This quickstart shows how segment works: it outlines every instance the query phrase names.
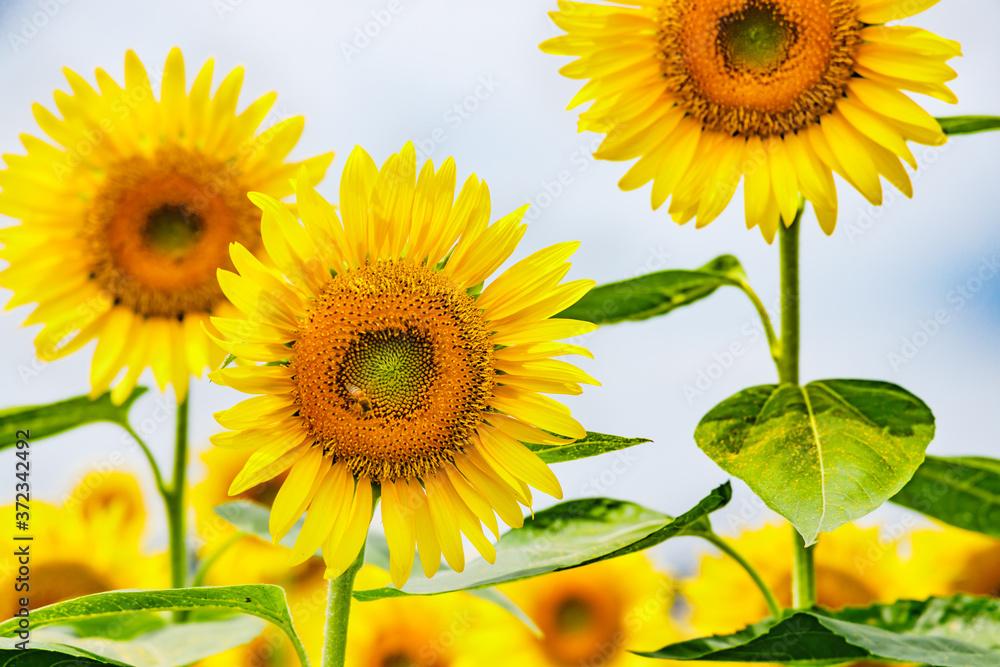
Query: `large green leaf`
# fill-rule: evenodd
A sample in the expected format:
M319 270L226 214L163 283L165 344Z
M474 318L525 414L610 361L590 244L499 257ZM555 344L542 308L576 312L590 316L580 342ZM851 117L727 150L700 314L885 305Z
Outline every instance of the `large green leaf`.
M524 527L509 531L501 537L496 546L496 563L492 565L481 559L470 563L462 573L443 572L430 579L414 579L400 590L390 586L354 592L355 599L368 600L409 595L433 595L497 585L576 567L620 556L653 546L675 536L705 534L710 528L705 518L712 512L726 505L732 496L728 482L713 491L694 508L676 519L632 503L602 498L568 501L539 512L525 520Z
M611 324L626 321L637 321L668 313L677 308L691 304L710 295L718 288L726 285L740 287L745 276L738 259L730 255L722 255L697 270L667 270L597 287L591 290L575 304L560 313L557 317L582 320L600 324Z
M943 458L928 456L905 487L892 498L892 502L914 509L927 515L958 527L1000 538L1000 460L977 457Z
M537 454L546 463L558 463L591 457L628 448L633 446L650 442L648 438L630 438L593 432L587 432L586 437L564 445L553 445L525 444Z
M129 665L140 665L144 667L182 667L250 642L262 632L266 624L262 620L249 616L241 615L222 620L169 624L125 641L99 637L79 637L69 628L62 626L51 626L34 631L33 636L47 642L78 648L106 659L116 660Z
M118 667L133 667L125 663L102 657L81 649L65 645L47 642L31 641L26 649L19 649L16 645L20 640L5 638L0 638L0 667L88 667L92 665L114 665Z
M1000 117L994 116L958 116L956 117L940 117L936 119L946 134L950 135L967 134L1000 129Z
M730 635L695 639L667 646L657 651L639 654L649 657L674 660L784 664L789 665L828 665L868 659L908 662L946 667L996 667L1000 662L1000 602L995 599L956 596L922 601L904 601L870 607L832 612L822 610L790 611L780 619L770 619Z
M288 635L295 646L303 665L308 665L308 657L294 629L283 591L279 586L259 584L253 585L138 591L118 591L94 594L43 607L31 612L32 628L70 624L83 619L121 614L127 612L208 610L222 610L240 612L272 622ZM0 623L0 637L13 637L18 631L17 618Z
M133 402L148 390L144 387L137 387L121 406L116 406L112 403L108 392L93 400L86 396L81 396L52 404L37 406L16 407L0 411L0 450L13 447L19 438L18 431L29 431L29 443L90 423L105 421L128 427L128 414Z
M757 386L742 391L718 404L701 420L694 434L698 445L723 469L746 482L767 505L792 522L808 544L815 542L817 535L869 514L899 491L922 463L926 447L934 436L934 416L920 399L900 387L884 382L857 380L823 380L801 387L791 384Z
M269 510L261 505L247 501L234 501L215 507L216 513L241 531L269 542L271 541L269 530ZM469 593L498 606L514 616L536 633L540 632L536 625L521 608L516 605L504 594L492 587L470 591ZM382 533L371 532L367 539L365 554L365 563L389 571L389 547ZM280 544L289 547L293 545L303 525L303 521L301 517L282 539ZM419 563L419 556L415 555L414 569L410 578L414 580L425 578ZM443 562L440 566L440 571L450 571Z

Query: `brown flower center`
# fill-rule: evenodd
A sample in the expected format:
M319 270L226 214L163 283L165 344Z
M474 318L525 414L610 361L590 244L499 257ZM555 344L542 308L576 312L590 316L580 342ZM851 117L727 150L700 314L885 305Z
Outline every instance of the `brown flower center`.
M302 323L291 357L301 414L323 448L337 460L344 460L355 475L367 475L376 481L417 476L435 469L465 445L479 422L495 384L490 333L473 298L442 274L407 260L382 260L335 276L315 300L308 320Z
M208 313L224 298L216 278L217 268L232 268L228 253L229 243L238 241L253 250L260 246L259 212L246 196L246 189L225 164L191 151L174 147L160 150L150 158L132 157L111 168L91 207L86 230L95 260L91 275L117 303L121 303L143 316L182 317L188 312Z
M680 105L708 129L727 134L770 136L802 129L833 109L853 74L853 51L861 38L856 4L847 0L666 0L660 10L660 40L664 79Z

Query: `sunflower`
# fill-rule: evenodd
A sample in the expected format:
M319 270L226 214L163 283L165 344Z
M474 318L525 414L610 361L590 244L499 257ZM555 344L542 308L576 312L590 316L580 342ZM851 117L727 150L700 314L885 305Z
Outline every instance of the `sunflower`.
M477 641L479 629L486 628L512 630L521 625L514 617L492 605L462 593L437 596L391 598L355 605L353 609L345 664L349 667L479 667L485 664L494 665L495 655L484 661L480 659L482 648ZM388 575L374 568L365 567L359 575L359 584L368 589L387 584Z
M320 558L311 558L292 568L288 567L288 549L248 535L230 543L237 529L214 512L217 506L235 500L226 493L230 485L246 463L251 451L213 448L201 455L209 474L192 489L199 536L204 543L199 551L202 558L208 558L223 548L206 572L204 584L217 586L261 583L281 586L285 591L296 630L307 650L318 662L322 646L326 599L325 566ZM249 643L199 662L202 667L226 666L269 667L299 664L294 648L281 631L270 625L259 637ZM253 502L269 508L285 476L281 475L246 490L234 499Z
M7 168L0 171L0 213L21 220L21 224L0 230L1 257L11 265L0 274L0 285L15 291L6 308L37 301L25 324L45 324L36 338L37 353L43 361L63 357L97 338L91 373L92 395L103 393L116 381L111 398L119 404L130 394L143 370L151 366L161 390L170 382L180 401L185 397L190 374L200 376L207 365L217 366L222 356L202 331L209 315L234 313L216 282L215 269L232 266L227 251L229 242L239 242L252 252L260 251L259 213L246 196L251 189L279 198L290 194L289 180L304 165L314 180L322 177L333 156L329 153L297 164L283 162L303 131L303 117L290 117L257 134L277 96L269 93L235 114L243 76L242 67L230 72L211 96L213 61L205 63L187 92L182 51L173 48L166 61L159 100L155 99L148 74L133 51L126 54L124 88L101 69L96 70L97 90L74 71L64 70L73 95L57 91L54 99L61 118L36 103L33 115L52 143L22 134L26 155L3 155Z
M143 529L145 514L141 492L134 478L121 473L108 474L93 472L80 483L61 508L35 500L31 501L31 543L15 541L7 533L3 539L3 566L0 572L0 618L11 618L18 609L20 596L29 597L31 610L76 597L110 590L166 587L169 583L168 563L165 554L149 555L141 546L140 536ZM15 550L26 544L32 544L31 557L30 592L19 592L14 589L18 566ZM3 509L3 515L13 517L14 506Z
M912 559L913 579L924 587L914 596L918 599L931 596L948 596L961 593L983 596L1000 596L1000 540L981 534L964 530L944 524L936 524L934 528L920 531L912 535L911 539L913 555Z
M696 227L706 226L724 210L743 177L747 227L757 226L769 244L777 232L779 216L787 226L794 221L800 194L811 201L823 232L832 234L837 219L837 195L832 173L837 173L874 205L882 204L881 176L909 197L913 189L900 157L915 169L918 165L906 141L938 146L946 141L938 122L901 91L925 94L952 103L958 100L944 84L957 76L945 61L960 55L960 44L915 27L884 25L889 21L906 18L935 4L937 0L917 0L908 3L873 0L622 0L628 7L559 1L560 10L549 15L568 34L545 41L540 48L548 53L579 57L560 71L569 78L590 79L570 102L570 108L593 99L592 107L580 114L579 129L607 134L594 157L622 161L640 157L618 184L624 190L634 190L652 180L652 207L657 210L670 196L669 215L680 225L696 218Z
M251 455L251 451L211 448L201 456L208 469L206 477L193 487L192 494L199 538L202 542L199 552L202 558L206 558L225 545L225 549L212 566L207 580L210 585L220 585L240 583L268 583L280 585L295 585L299 581L311 579L319 565L318 579L322 581L322 560L312 558L293 568L287 567L288 550L250 535L240 538L234 543L226 545L238 530L215 511L217 506L237 500L246 500L269 508L285 475L280 475L248 489L234 498L228 495L228 489Z
M378 169L368 154L356 146L345 166L340 189L342 223L333 207L315 192L304 169L295 184L302 225L287 206L264 194L250 195L263 210L262 233L266 251L281 272L270 269L238 243L231 248L238 274L219 270L221 289L244 314L243 319L212 318L212 322L226 337L218 343L236 357L267 365L226 368L211 373L212 380L256 396L215 415L222 426L235 430L212 437L217 446L255 450L229 490L235 495L287 471L287 478L276 495L270 519L271 536L278 541L308 507L308 512L292 553L292 563L304 560L322 546L329 578L343 573L364 545L376 491L380 493L382 520L390 547L392 582L402 587L412 570L415 543L426 575L433 576L443 555L454 571L465 568L461 531L488 561L496 559L493 544L483 535L482 523L498 536L496 513L510 526L523 525L522 504L531 507L531 486L559 499L562 490L554 474L524 443L557 444L586 435L562 404L542 393L577 394L593 378L554 356L589 353L579 346L552 342L595 330L591 323L549 318L577 301L595 283L585 279L560 284L578 243L560 243L519 261L483 288L484 280L507 260L523 235L525 206L491 224L489 188L471 174L455 200L456 166L449 157L437 172L429 160L417 174L414 146L409 142Z
M848 606L864 606L878 602L891 602L907 596L908 581L898 540L886 540L877 528L861 529L849 523L820 540L815 551L817 599L819 606L835 610ZM724 555L702 556L697 577L682 584L682 594L691 607L690 625L701 635L730 633L768 617L769 613L765 600L748 575L734 560ZM733 541L733 545L757 571L774 592L780 604L788 608L792 601L792 531L785 525L768 525L760 529L746 532ZM787 554L787 558L774 556Z
M670 578L654 570L649 561L642 553L500 586L501 590L535 622L542 634L538 637L522 624L488 625L477 630L476 645L482 653L488 652L478 664L521 666L577 667L581 665L602 665L606 667L626 667L656 664L651 660L634 655L630 650L654 650L681 637L670 617L676 586Z

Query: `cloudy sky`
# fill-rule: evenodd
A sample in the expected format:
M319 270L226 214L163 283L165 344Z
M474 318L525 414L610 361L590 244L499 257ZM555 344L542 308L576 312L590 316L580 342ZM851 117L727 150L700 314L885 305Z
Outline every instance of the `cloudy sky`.
M565 60L539 52L536 44L558 32L545 13L556 4L533 1L382 0L266 2L262 0L180 0L154 3L129 0L26 0L0 3L0 153L21 153L19 133L39 133L30 111L33 101L51 106L53 90L68 88L60 69L67 65L92 80L97 66L121 80L125 50L134 48L155 77L172 45L183 47L190 75L208 57L216 58L216 76L240 64L247 68L241 106L272 89L279 94L273 119L305 114L307 127L293 157L335 150L338 156L321 191L334 199L342 163L355 143L364 146L379 163L409 139L437 163L452 154L461 176L473 171L489 183L496 217L531 201L530 226L515 258L561 240L581 240L570 277L607 282L667 268L694 268L722 253L737 254L761 297L777 317L777 250L743 225L742 206L735 204L705 230L679 226L649 207L649 187L625 194L615 186L627 166L591 160L598 136L576 133L576 114L564 109L579 85L556 73ZM894 381L922 397L934 410L939 428L931 453L997 455L996 414L1000 365L1000 272L977 283L977 274L1000 254L1000 139L1000 133L957 138L942 148L914 147L920 164L912 201L893 191L877 210L839 181L841 212L836 234L827 239L808 213L803 232L802 380L857 377ZM582 365L604 384L569 401L576 417L590 430L652 438L654 442L625 454L560 465L557 471L569 497L604 495L630 499L674 515L682 512L728 477L696 447L691 434L700 417L715 404L744 387L775 381L775 372L749 302L736 290L722 290L710 299L651 322L610 326L585 338L597 358ZM1000 5L994 0L947 0L909 22L962 42L965 57L956 60L958 106L920 98L934 115L1000 114L1000 43L993 28L1000 23ZM41 368L33 359L33 330L20 327L28 308L0 314L0 407L44 403L86 392L91 348ZM153 522L160 516L149 472L114 427L98 425L53 439L33 450L33 482L39 498L58 502L81 475L124 452L121 468L136 472L148 488ZM235 394L204 381L193 387L192 442L199 453L217 428L210 414L235 402ZM157 395L149 395L136 405L133 419L155 427L151 439L161 460L170 461L172 424L154 425ZM943 310L943 321L902 364L890 361ZM720 528L753 503L750 492L738 483L736 499ZM660 552L683 565L688 547ZM740 342L746 352L730 361L725 352ZM753 523L765 520L766 512L745 511ZM149 531L155 539L164 532L155 523Z

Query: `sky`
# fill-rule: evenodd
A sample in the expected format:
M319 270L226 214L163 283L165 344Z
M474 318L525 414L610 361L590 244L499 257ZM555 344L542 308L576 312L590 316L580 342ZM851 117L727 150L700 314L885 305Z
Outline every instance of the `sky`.
M182 47L190 76L209 56L216 59L216 80L238 64L247 68L240 108L273 89L279 97L270 121L304 114L306 130L291 157L302 158L331 150L338 154L320 191L335 200L340 170L353 145L361 145L380 163L409 140L436 163L454 155L461 180L472 171L489 183L495 218L530 202L529 228L513 260L559 241L580 240L569 278L591 278L603 283L670 268L695 268L724 253L735 254L777 322L778 251L743 223L742 189L722 216L702 230L674 225L664 209L650 210L650 186L626 194L616 187L627 166L590 157L601 136L576 132L576 113L565 106L581 84L557 74L568 59L543 54L536 45L559 32L546 15L556 4L534 1L358 0L350 2L236 0L152 2L124 0L29 0L0 2L0 153L21 153L20 133L40 133L30 110L34 101L53 108L53 90L69 90L61 70L67 66L91 80L97 66L121 81L125 50L133 48L156 78L171 46ZM833 237L825 237L809 212L802 233L802 379L869 378L898 383L927 401L937 417L937 435L928 452L941 455L997 455L996 412L1000 363L1000 271L990 272L1000 253L1000 133L955 138L942 148L913 147L919 163L911 201L885 184L886 204L876 209L839 179L840 218ZM750 302L736 289L722 289L710 298L652 321L609 326L583 338L596 357L580 364L603 384L567 401L586 429L654 440L622 453L559 465L556 471L569 498L603 495L631 500L676 516L729 477L698 449L691 434L705 411L742 388L777 380ZM946 0L908 22L961 42L965 57L955 60L957 105L916 97L934 115L1000 114L1000 42L995 35L1000 6L995 0ZM92 469L113 467L138 474L150 505L150 538L163 542L165 533L151 474L114 425L96 425L51 439L32 451L35 498L60 503L75 482ZM0 313L0 408L45 403L86 393L92 345L64 360L41 365L33 355L34 328L20 326L31 307ZM236 393L203 380L192 386L192 442L196 452L193 479L205 475L197 454L210 447L208 436L219 430L211 414L238 401ZM153 390L135 405L132 422L145 428L161 466L170 468L172 421L161 419L174 400ZM738 481L733 502L714 519L725 534L772 517ZM691 543L661 547L656 555L682 569L690 562ZM886 507L874 518L893 522L900 511ZM9 450L0 455L0 465L14 461Z

